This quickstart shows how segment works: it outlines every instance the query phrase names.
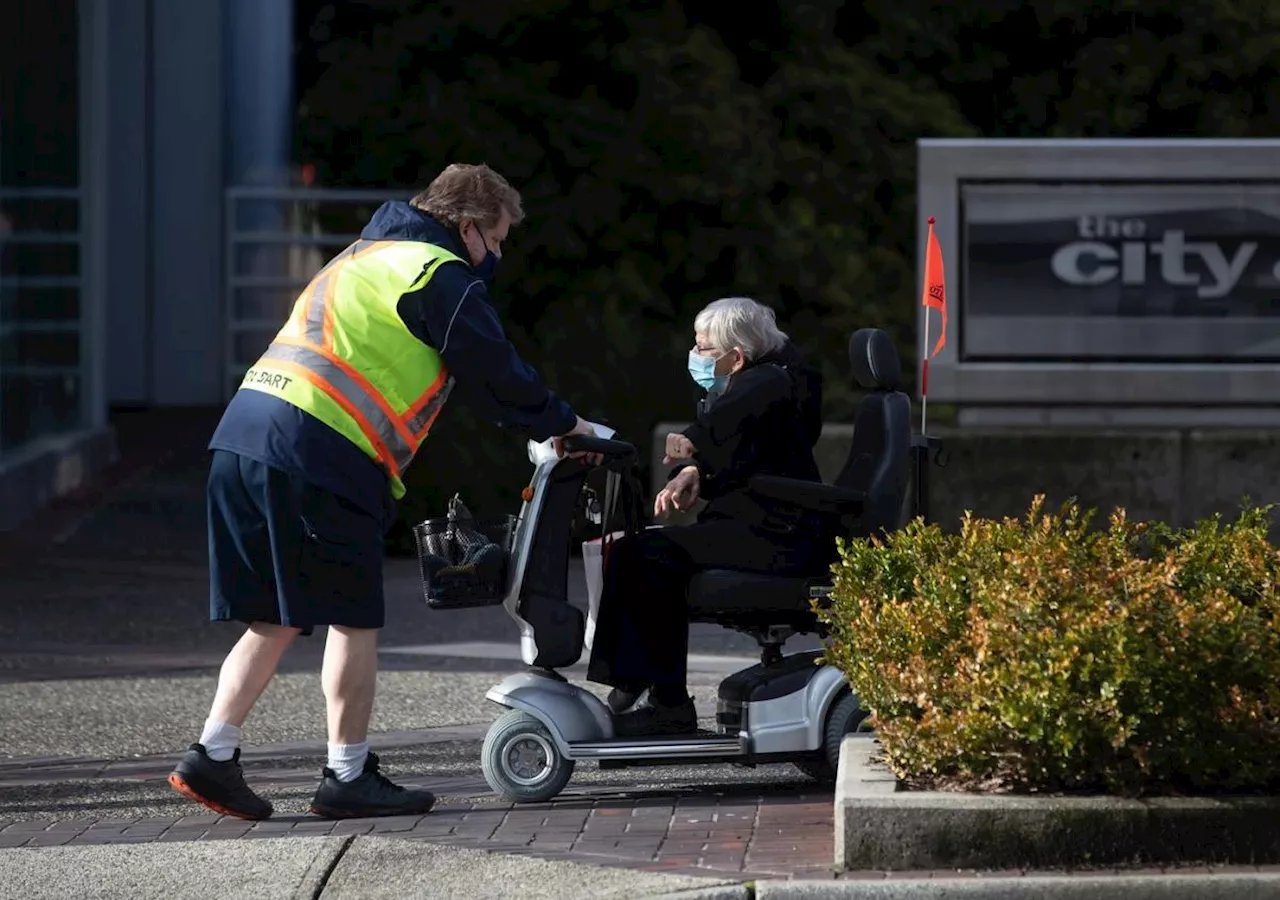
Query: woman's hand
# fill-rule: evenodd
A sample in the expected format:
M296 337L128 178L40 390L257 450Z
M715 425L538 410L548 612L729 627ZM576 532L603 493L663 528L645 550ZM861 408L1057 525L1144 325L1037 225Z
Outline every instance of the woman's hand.
M694 445L685 435L678 433L667 434L663 463L668 465L677 460L693 458L697 451Z
M687 466L677 474L655 498L654 513L656 517L665 517L673 510L685 511L697 503L699 498L700 474L696 466Z

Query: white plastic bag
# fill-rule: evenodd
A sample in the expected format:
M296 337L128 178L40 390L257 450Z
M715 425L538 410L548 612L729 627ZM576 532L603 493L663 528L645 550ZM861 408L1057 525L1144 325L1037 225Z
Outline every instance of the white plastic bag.
M588 600L588 615L585 632L585 648L588 652L592 647L598 609L603 588L603 538L596 538L582 543L582 551ZM609 536L612 540L625 532L615 532Z
M591 650L596 624L596 620L603 588L604 538L596 538L582 543L582 552L588 600L588 616L585 631L584 644L586 652ZM620 530L611 533L606 537L611 541L623 537L627 532ZM646 530L664 527L661 525L647 525Z

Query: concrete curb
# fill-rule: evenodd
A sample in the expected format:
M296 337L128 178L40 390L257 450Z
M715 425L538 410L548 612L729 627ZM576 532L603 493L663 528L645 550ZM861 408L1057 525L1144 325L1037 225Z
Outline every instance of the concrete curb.
M850 735L842 745L835 797L835 865L839 870L1012 869L1055 869L1075 866L1149 864L1172 862L1262 865L1280 861L1280 797L1125 799L1105 796L1063 797L903 791L892 773L874 761L880 746L874 735Z
M647 900L751 900L751 894L746 885L742 884L727 885L652 895L648 896Z
M1280 897L1280 875L1232 875L1082 876L946 879L906 879L890 881L762 881L756 885L755 900L967 900L972 897L987 900L1187 900L1267 900Z

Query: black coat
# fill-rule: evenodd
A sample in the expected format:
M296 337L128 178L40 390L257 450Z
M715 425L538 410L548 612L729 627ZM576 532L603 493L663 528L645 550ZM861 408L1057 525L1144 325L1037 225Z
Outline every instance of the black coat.
M821 432L822 379L820 373L807 366L797 348L790 341L781 348L752 362L731 377L723 393L700 402L697 420L682 432L697 448L694 461L700 471L700 496L708 503L698 520L731 519L772 530L791 531L809 530L821 524L807 516L797 518L794 510L750 493L746 485L752 476L761 474L822 481L812 452ZM672 475L685 466L685 462L674 469Z

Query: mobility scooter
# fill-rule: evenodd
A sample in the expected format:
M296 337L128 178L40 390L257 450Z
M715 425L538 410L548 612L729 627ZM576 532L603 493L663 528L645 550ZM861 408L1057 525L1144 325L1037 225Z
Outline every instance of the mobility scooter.
M512 802L542 802L557 796L568 783L578 761L592 760L604 767L704 763L760 764L790 762L812 778L833 777L844 735L862 729L867 715L839 669L818 663L820 650L783 655L782 646L794 633L825 635L811 607L830 595L831 577L782 577L727 570L704 570L694 576L687 591L690 621L715 623L753 636L762 648L761 662L725 678L719 686L715 731L645 737L616 737L608 706L591 691L571 683L556 670L580 661L595 624L567 599L573 521L582 496L597 493L583 487L592 468L575 459L558 459L549 442L529 442L529 458L536 468L519 515L488 531L468 557L474 562L480 544L503 546L506 566L487 594L481 587L471 605L496 604L498 597L519 626L522 658L529 668L492 686L486 697L505 709L488 730L482 749L482 771L493 791ZM766 476L753 479L750 489L801 508L839 515L849 536L894 529L924 509L929 453L937 439L912 436L909 398L900 390L901 366L889 336L876 328L853 333L848 349L855 379L866 392L858 407L849 457L833 485ZM606 437L566 439L566 450L595 453L604 472L604 503L592 505L593 518L607 531L614 509L641 493L635 476L636 448L597 426ZM440 539L447 534L454 540L464 524L456 516L420 524L419 553L448 555ZM449 571L469 571L464 546L460 565L447 570L422 568L429 606L447 606Z

